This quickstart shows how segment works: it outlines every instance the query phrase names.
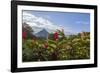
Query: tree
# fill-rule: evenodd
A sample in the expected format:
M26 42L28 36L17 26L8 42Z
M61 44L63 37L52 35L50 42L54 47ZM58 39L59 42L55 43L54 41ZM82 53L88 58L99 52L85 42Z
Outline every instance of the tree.
M27 25L29 24L23 23L22 26L22 33L26 34L26 39L36 39L36 38L33 34L34 31L33 30L31 27L32 26Z

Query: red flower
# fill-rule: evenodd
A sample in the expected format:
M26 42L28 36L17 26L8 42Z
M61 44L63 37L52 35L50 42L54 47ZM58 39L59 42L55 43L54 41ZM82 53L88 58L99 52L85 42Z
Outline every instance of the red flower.
M56 41L58 38L58 32L55 32L54 35L54 40Z
M48 44L46 42L43 46L43 48L48 48Z
M22 38L25 39L26 39L26 32L24 30L22 33Z

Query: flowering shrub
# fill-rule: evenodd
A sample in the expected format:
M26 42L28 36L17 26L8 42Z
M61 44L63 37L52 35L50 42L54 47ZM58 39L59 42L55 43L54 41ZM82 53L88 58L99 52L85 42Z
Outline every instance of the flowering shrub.
M43 39L27 39L26 38L26 34L27 33L23 32L22 31L23 39L26 39L26 40L27 41L23 41L23 62L36 61L46 61L61 60L68 60L83 59L89 59L90 57L90 35L87 31L84 36L84 37L81 38L81 35L75 35L65 36L64 32L63 32L59 30L57 30L54 34L53 32L53 37L49 37L47 40ZM62 37L59 37L60 36Z
M25 39L26 39L26 32L24 30L22 33L22 38Z
M56 41L58 38L58 32L55 32L54 35L54 40Z

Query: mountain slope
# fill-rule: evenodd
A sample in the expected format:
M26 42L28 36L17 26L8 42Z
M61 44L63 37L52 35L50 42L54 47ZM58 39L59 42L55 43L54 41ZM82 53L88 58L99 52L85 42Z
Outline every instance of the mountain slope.
M47 39L47 38L49 34L46 30L47 29L42 29L41 31L35 34L36 37L41 38Z

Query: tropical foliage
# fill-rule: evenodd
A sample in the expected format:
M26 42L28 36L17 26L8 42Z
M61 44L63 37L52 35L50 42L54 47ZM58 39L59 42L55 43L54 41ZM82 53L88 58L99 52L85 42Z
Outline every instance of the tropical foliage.
M60 31L62 30L57 30L57 31L53 33L49 33L48 36L48 38L46 39L38 39L34 34L33 36L31 32L35 32L33 31L32 31L30 27L29 28L27 24L27 27L23 27L22 38L23 38L22 47L22 52L23 62L36 61L48 61L63 60L70 60L85 59L89 59L90 57L90 33L88 32L82 32L76 35L70 35L66 36L64 33L64 30Z

